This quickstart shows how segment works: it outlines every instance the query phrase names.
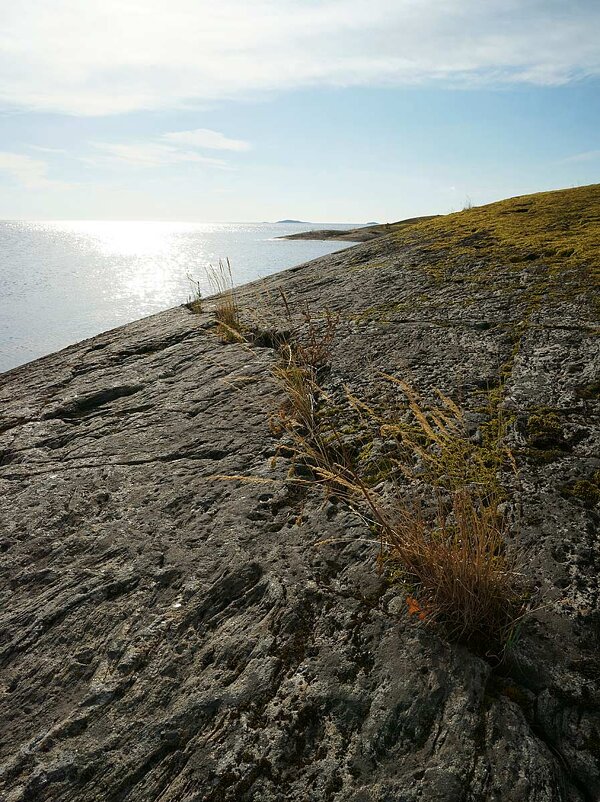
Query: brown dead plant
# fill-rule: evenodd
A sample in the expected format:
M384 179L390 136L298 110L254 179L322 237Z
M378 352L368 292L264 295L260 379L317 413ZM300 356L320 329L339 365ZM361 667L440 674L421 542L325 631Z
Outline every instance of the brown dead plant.
M488 656L498 656L504 646L512 637L525 612L526 600L525 588L516 553L507 549L508 524L492 505L486 504L469 489L458 489L451 494L450 508L440 502L434 515L426 514L419 504L400 507L382 528L381 533L386 549L386 560L399 568L399 575L412 590L410 597L417 602L421 619L442 625L450 638L463 643Z

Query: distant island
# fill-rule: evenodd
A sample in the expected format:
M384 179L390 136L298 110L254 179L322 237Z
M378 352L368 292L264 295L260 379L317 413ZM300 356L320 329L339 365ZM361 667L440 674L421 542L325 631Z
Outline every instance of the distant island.
M293 219L283 219L278 221L274 224L293 224L312 225L312 223L308 221L297 220ZM361 228L380 225L377 221L373 221L365 223L355 227L357 228ZM292 236L299 236L297 235L289 235Z

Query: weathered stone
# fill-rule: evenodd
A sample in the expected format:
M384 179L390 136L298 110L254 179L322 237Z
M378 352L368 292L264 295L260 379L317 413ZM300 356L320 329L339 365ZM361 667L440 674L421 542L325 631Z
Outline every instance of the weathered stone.
M224 344L215 335L208 300L204 316L178 308L85 341L0 377L0 552L0 791L6 802L154 800L165 802L393 802L469 800L584 802L600 799L599 508L560 492L566 483L590 479L600 466L600 403L583 390L598 377L597 319L590 295L527 307L535 270L499 270L497 282L468 281L486 259L461 257L442 279L428 273L428 248L385 237L283 273L239 291L243 309L280 306L277 290L283 289L292 308L334 309L342 313L326 385L376 393L382 371L404 377L425 394L437 387L461 401L477 428L481 393L502 381L503 405L516 413L507 438L519 457L520 474L512 489L512 503L523 510L516 536L526 556L525 570L542 591L539 608L526 622L520 641L500 665L493 666L408 616L401 591L376 573L376 547L364 523L341 504L291 484L268 420L284 400L271 372L277 357L266 339L254 345ZM537 460L527 441L527 418L544 407L559 417L564 444L550 461Z

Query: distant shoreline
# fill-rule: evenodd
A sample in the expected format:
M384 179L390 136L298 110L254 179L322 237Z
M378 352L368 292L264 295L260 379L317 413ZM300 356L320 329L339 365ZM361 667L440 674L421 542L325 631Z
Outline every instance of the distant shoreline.
M393 223L380 224L364 226L348 230L336 230L332 229L312 230L286 235L277 239L298 240L334 240L350 242L366 242L386 235L393 232L397 227L427 220L437 216L438 215L430 215L420 217L410 218Z

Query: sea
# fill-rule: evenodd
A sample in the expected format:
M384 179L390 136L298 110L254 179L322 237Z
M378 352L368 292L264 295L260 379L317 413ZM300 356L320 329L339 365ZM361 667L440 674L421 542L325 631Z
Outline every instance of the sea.
M239 285L347 247L347 242L277 239L284 235L320 228L351 229L357 224L255 223L227 223L72 221L48 222L0 221L0 373L99 333L185 302L192 296L194 282L199 281L204 296L211 293L206 268L227 257L230 261L234 283Z

